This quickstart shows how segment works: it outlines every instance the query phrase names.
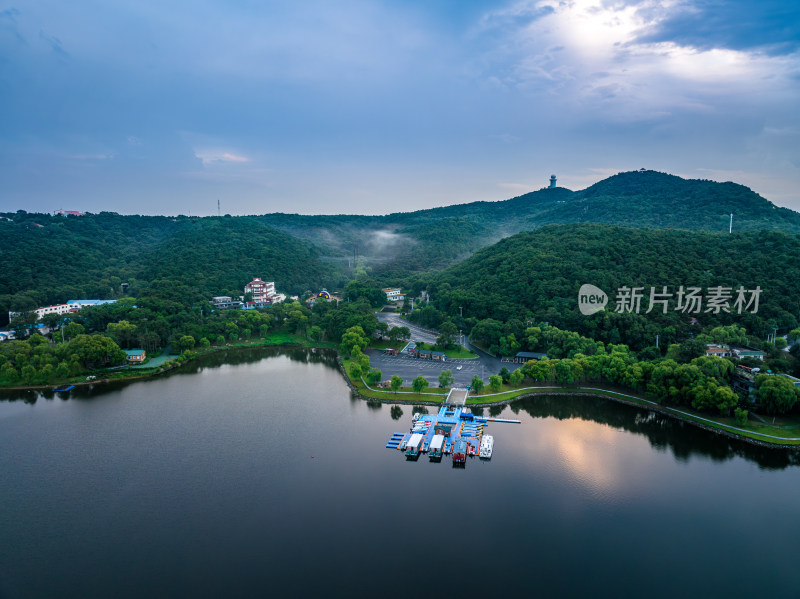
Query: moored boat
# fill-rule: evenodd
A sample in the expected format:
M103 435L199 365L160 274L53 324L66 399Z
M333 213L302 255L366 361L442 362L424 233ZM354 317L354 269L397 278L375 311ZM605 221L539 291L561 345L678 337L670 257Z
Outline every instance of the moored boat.
M405 449L405 455L408 460L414 460L418 458L420 454L421 449L423 440L423 435L418 433L413 433L411 437L406 444Z
M454 465L465 465L468 448L467 447L467 441L463 438L459 438L454 441L453 448L453 452L452 457Z
M479 453L479 457L483 459L490 459L492 455L493 449L493 437L490 435L484 435L481 440Z
M432 437L428 451L428 454L431 461L438 461L442 458L445 439L444 435L438 434Z

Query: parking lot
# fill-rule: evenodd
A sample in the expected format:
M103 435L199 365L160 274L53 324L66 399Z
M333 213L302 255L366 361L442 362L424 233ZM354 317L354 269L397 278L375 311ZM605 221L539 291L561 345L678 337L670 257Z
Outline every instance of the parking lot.
M368 350L371 366L382 371L384 380L388 380L394 373L404 379L404 385L410 386L412 380L418 376L423 376L434 387L439 387L438 378L441 371L448 369L452 371L456 386L467 386L476 374L485 380L492 374L496 374L496 371L489 371L480 359L449 359L444 362L400 356L392 356L383 354L381 350ZM461 366L461 370L457 370L458 366Z

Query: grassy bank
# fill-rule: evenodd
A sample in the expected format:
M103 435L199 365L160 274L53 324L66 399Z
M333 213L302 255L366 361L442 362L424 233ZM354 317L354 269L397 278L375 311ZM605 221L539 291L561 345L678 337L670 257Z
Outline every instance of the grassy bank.
M704 428L721 431L738 438L748 439L779 446L794 447L800 446L800 422L797 418L785 417L776 425L751 420L743 426L738 426L732 417L710 415L694 411L690 408L679 408L663 405L642 395L592 387L532 387L516 388L505 383L497 393L487 389L477 394L472 392L467 401L468 406L488 407L509 402L518 399L540 395L576 394L591 395L649 409L654 409L662 413L697 425ZM426 389L424 394L413 393L413 389L406 387L400 388L404 393L395 393L391 391L379 391L368 388L359 377L353 377L349 368L353 363L348 360L343 362L350 382L360 395L372 399L401 404L426 402L431 403L442 403L450 389L434 388Z
M134 366L122 366L86 371L70 377L49 382L29 385L11 384L0 384L0 389L48 389L52 387L73 384L99 383L105 381L133 380L145 378L161 373L181 365L184 361L179 361L180 354L172 354L167 361L153 358L152 365L147 362L143 364ZM301 334L278 331L263 337L255 338L206 347L197 347L190 351L194 357L216 352L243 348L262 347L314 347L336 349L338 344L330 342L321 342L311 341ZM86 381L89 376L96 377L90 381ZM164 358L159 354L158 358Z

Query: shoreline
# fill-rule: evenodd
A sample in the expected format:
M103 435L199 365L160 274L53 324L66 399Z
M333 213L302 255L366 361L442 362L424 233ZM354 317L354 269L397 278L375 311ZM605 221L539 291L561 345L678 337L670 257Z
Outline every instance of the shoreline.
M516 395L495 401L475 402L467 405L482 408L494 407L543 395L568 395L600 398L631 406L648 410L692 425L696 427L722 436L766 448L800 451L800 438L787 438L784 443L755 438L748 435L769 436L761 433L753 432L742 434L727 429L737 427L721 424L714 425L696 420L705 418L701 416L689 414L676 409L661 405L651 400L611 390L591 387L565 387L544 386L526 388ZM307 345L300 343L283 343L273 344L262 343L212 347L178 364L171 360L153 372L115 378L101 378L91 381L81 381L63 384L81 386L143 380L168 373L204 355L246 349L295 349L299 348L331 350L337 352L336 360L340 373L352 394L368 402L377 402L394 405L442 406L442 402L411 399L372 397L362 394L349 377L344 366L344 360L336 348L313 344ZM47 391L53 389L53 384L24 386L0 387L0 391ZM472 400L479 400L480 396L473 396Z
M531 387L512 397L494 401L468 403L467 407L487 408L510 404L516 401L547 395L567 395L600 398L651 411L692 425L699 428L728 438L742 441L756 446L773 449L800 451L800 438L793 439L787 438L785 443L770 441L756 438L725 429L734 427L722 424L713 425L695 420L702 417L683 413L676 409L661 405L654 401L632 395L627 398L621 392L591 387L562 387L542 386L540 391L533 391ZM370 397L361 393L348 376L340 355L337 360L341 374L353 394L366 401L402 406L414 405L440 407L442 402L411 399ZM755 432L750 432L751 435L768 436ZM474 395L472 399L480 399Z

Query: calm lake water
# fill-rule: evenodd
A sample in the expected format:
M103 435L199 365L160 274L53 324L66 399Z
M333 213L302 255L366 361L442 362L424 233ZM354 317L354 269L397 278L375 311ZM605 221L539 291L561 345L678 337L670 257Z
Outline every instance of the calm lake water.
M800 471L795 454L749 447L641 410L593 398L538 398L491 411L523 423L489 425L496 446L491 462L469 459L465 469L453 469L450 463L406 462L399 452L383 448L392 432L408 430L412 409L403 406L401 418L389 405L374 405L352 398L330 355L322 352L260 350L208 357L177 374L127 385L75 390L66 400L29 393L11 395L0 406L0 598L223 597L470 597L474 596L575 597L797 597L800 593Z

